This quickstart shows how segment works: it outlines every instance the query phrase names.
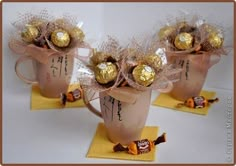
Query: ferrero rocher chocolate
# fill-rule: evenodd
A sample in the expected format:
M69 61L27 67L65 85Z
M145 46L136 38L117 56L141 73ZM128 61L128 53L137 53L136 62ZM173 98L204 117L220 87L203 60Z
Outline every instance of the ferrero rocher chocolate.
M191 28L190 25L188 25L186 21L182 21L182 22L177 23L177 25L176 25L178 30L180 31L178 32L188 32L190 29Z
M173 31L174 33L175 28L171 26L166 26L162 28L161 28L158 33L158 36L160 40L162 40L169 36Z
M109 54L104 53L99 51L95 51L94 49L93 54L93 56L91 58L91 62L95 65L100 64L98 63L106 62L109 57L111 57L111 55Z
M151 54L153 55L149 55L145 56L143 62L146 64L151 64L155 67L157 68L161 68L162 66L162 61L160 57L161 56L159 56L156 54Z
M26 28L21 32L21 36L22 40L28 43L30 43L34 41L34 39L36 39L39 35L39 30L34 26L28 24L24 27Z
M98 83L102 84L106 84L110 82L115 80L118 74L117 68L116 65L110 62L103 62L99 64L95 67L94 73L95 71L95 77Z
M64 19L60 18L55 20L55 24L62 25L66 24L66 21Z
M208 39L207 40L211 46L211 47L216 48L217 48L217 49L222 47L223 43L224 40L223 35L222 35L218 33L212 32L211 34L210 32Z
M76 40L79 40L81 43L83 41L85 36L83 32L80 28L76 27L72 28L72 30L70 32L70 36Z
M186 21L180 21L182 22L178 22L176 26L179 28L183 28L189 26Z
M178 34L175 39L174 43L175 47L181 50L186 50L192 48L193 42L193 36L191 34L184 32L179 34Z
M133 69L132 74L135 81L136 82L141 85L146 87L152 84L154 80L155 76L155 72L153 68L147 65L143 64L139 65L138 65Z
M41 20L32 20L32 22L31 20L29 24L36 27L40 27L44 22Z
M58 30L53 31L51 35L51 39L52 43L58 47L67 47L69 45L70 41L70 37L67 31L60 29L56 29Z
M211 25L207 24L203 24L202 26L205 31L209 33L216 32L217 31L215 27Z

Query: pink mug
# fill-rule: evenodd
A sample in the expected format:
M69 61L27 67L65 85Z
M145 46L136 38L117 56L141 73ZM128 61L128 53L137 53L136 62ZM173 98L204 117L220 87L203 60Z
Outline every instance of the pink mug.
M138 91L133 89L132 91L136 94L136 100L132 103L128 103L124 101L117 100L110 95L105 92L99 93L100 103L101 112L97 110L94 106L92 106L90 102L86 102L86 99L84 99L84 102L90 111L104 120L105 127L106 129L107 135L110 141L114 143L120 143L126 145L135 140L140 139L142 131L145 125L149 110L151 98L151 90L145 91Z
M208 56L204 54L200 54L194 55L188 54L186 55L174 56L170 58L170 63L177 65L183 69L181 73L180 74L180 80L174 83L173 84L173 88L170 94L172 97L178 100L183 101L187 100L189 98L200 95L200 93L205 82L207 76L208 70L210 67L210 58L209 54Z
M15 71L18 77L24 81L25 82L31 84L36 84L36 82L39 86L41 95L45 97L52 98L56 98L60 97L60 93L67 92L69 85L70 81L67 79L72 75L74 62L74 55L72 54L63 54L65 55L58 54L54 54L48 57L48 62L44 64L45 63L41 63L30 56L23 56L18 59L15 64ZM30 60L35 61L34 65L35 69L36 79L34 80L26 78L19 70L19 65L23 62L27 61Z

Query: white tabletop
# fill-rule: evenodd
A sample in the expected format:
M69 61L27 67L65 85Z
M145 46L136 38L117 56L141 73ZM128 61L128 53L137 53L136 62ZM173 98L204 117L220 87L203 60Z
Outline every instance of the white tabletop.
M78 108L58 110L45 110L30 112L30 86L26 85L20 85L8 89L4 89L3 97L3 162L6 163L132 163L143 163L138 161L133 161L106 159L85 158L89 147L95 133L97 124L103 121L94 115L85 108ZM160 126L159 135L163 132L167 132L167 142L159 145L156 155L156 160L150 163L221 163L230 162L233 155L232 149L233 138L232 134L233 102L233 96L232 92L218 89L209 89L216 91L220 101L212 105L207 116L198 115L189 113L181 112L155 106L151 106L146 126ZM153 91L152 100L159 94ZM98 101L93 104L98 106Z

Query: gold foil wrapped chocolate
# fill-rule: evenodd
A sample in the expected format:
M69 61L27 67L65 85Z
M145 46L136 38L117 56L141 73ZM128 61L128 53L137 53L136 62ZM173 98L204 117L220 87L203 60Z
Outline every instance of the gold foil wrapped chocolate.
M57 19L55 20L55 24L62 26L62 25L66 24L66 21L62 18Z
M31 20L29 24L33 26L39 28L37 27L43 26L41 25L45 22L41 20L32 20L32 22Z
M76 40L79 40L81 43L83 41L85 36L83 32L80 28L76 27L72 28L72 30L70 32L71 37Z
M94 70L95 74L96 81L101 84L106 84L110 82L115 80L118 74L118 71L116 65L111 62L103 62L96 65L96 66Z
M91 60L91 62L95 65L99 64L100 63L108 61L106 60L112 57L110 54L104 53L99 51L93 50L93 55L90 60Z
M58 47L67 47L69 45L70 41L70 37L68 32L64 30L60 29L56 29L58 30L54 30L51 35L51 39L52 43Z
M184 21L177 23L176 27L180 33L183 32L190 32L192 27L185 21Z
M216 26L215 28L214 26L207 24L203 24L202 27L204 30L205 31L209 33L216 32L217 32Z
M179 34L178 34L175 39L174 43L175 47L181 50L186 50L192 48L193 42L193 36L191 34L184 32Z
M28 24L24 27L26 28L21 32L21 37L24 42L31 43L39 36L39 30L34 26Z
M133 69L132 74L135 81L136 82L141 85L146 87L150 85L154 82L155 74L156 74L153 68L147 65L143 64L139 65L138 65Z
M222 34L213 32L211 34L210 32L208 39L207 40L211 46L212 47L217 49L222 47L224 39Z
M162 61L160 57L161 56L159 56L156 54L151 54L153 55L149 55L145 56L143 60L144 64L153 64L151 65L157 68L161 68L162 66Z
M166 26L162 28L161 28L158 33L158 36L160 40L162 40L166 38L174 32L175 28L172 26Z

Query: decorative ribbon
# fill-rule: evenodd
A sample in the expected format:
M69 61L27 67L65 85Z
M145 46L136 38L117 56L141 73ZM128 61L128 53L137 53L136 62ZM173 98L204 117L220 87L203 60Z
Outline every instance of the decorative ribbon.
M20 41L16 40L11 40L9 43L9 48L15 53L21 55L25 55L30 56L36 60L37 61L44 64L48 63L48 61L49 57L55 55L60 56L65 55L65 53L54 49L50 49L39 47L33 44L31 44L27 45ZM88 59L91 56L92 52L92 48L86 43L84 42L72 49L68 52L68 55L73 54L71 55L75 55L77 54L79 55L75 56L73 57L80 59L78 60L84 61ZM85 48L89 49L89 52L87 56L80 56L77 51L80 48Z

